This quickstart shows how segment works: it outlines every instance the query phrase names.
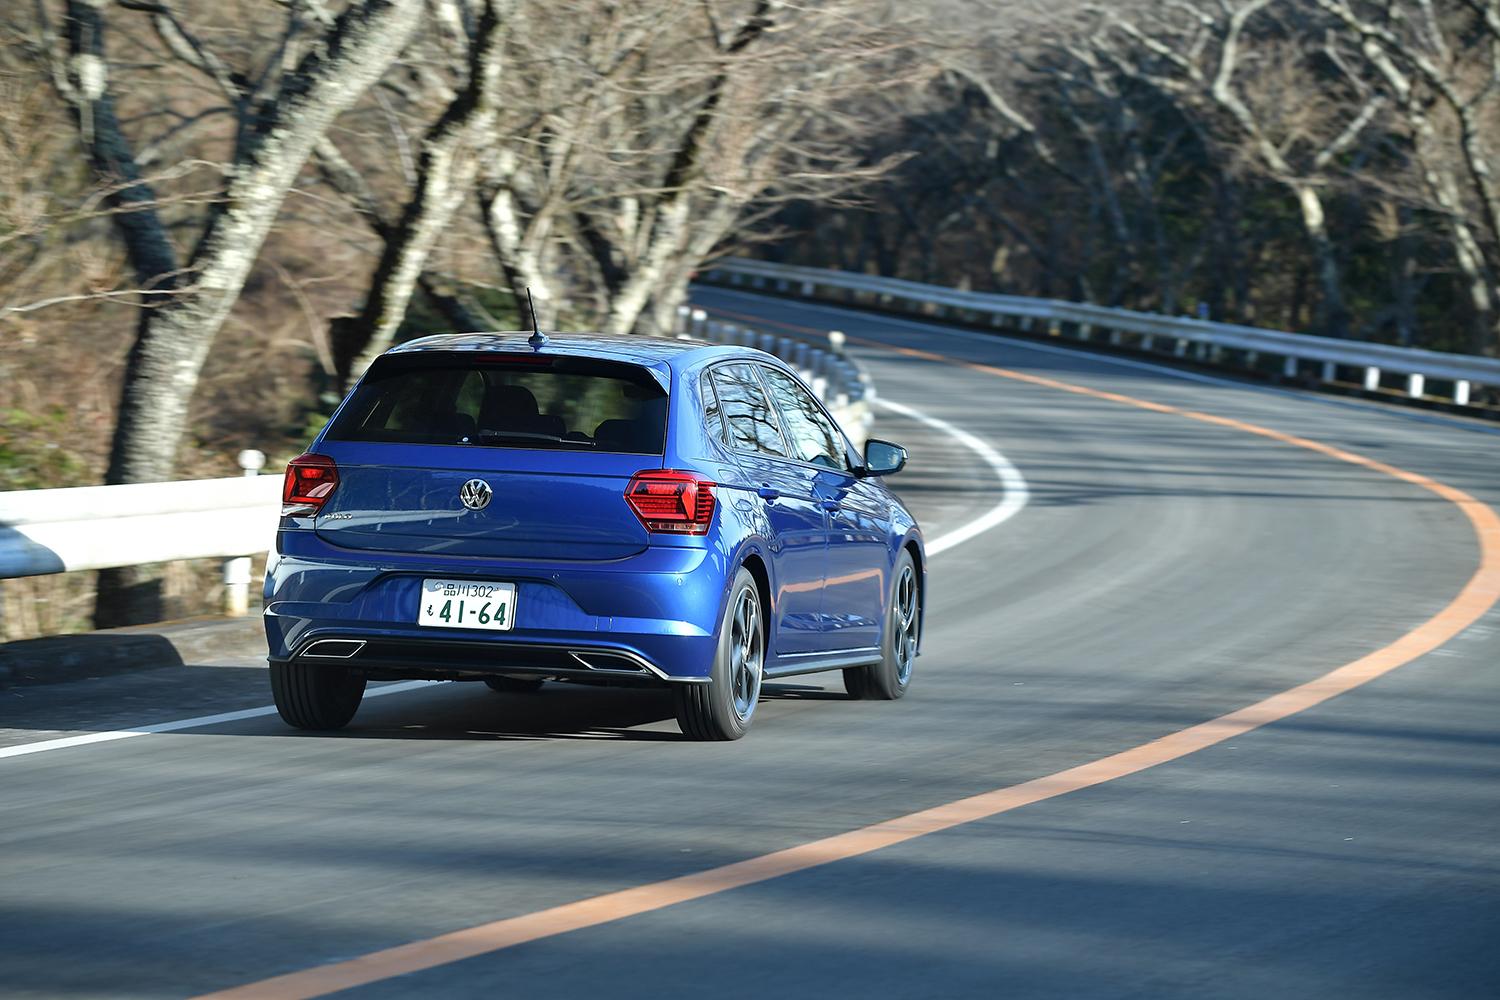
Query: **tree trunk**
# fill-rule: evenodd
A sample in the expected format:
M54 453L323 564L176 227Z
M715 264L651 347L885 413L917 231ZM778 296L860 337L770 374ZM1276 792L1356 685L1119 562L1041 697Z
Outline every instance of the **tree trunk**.
M1293 184L1292 189L1297 197L1305 231L1311 243L1317 271L1321 296L1318 311L1318 332L1324 336L1347 338L1349 334L1349 314L1344 300L1340 269L1335 249L1328 235L1323 204L1315 189L1306 184Z
M347 161L334 143L326 137L316 148L315 153L318 169L326 182L349 200L382 240L392 240L396 225L384 217L373 192L357 169ZM464 303L444 289L441 277L425 269L417 280L418 286L433 308L442 315L456 331L470 332L484 329L485 325ZM325 363L325 373L331 376L336 374L331 357Z
M727 236L744 209L745 202L729 197L721 197L712 209L704 213L691 232L684 251L671 260L652 296L650 306L635 327L636 332L669 337L674 334L677 308L686 302L692 274Z
M536 312L535 321L544 328L557 322L554 297L544 258L551 226L550 213L531 213L531 226L523 224L521 206L511 184L511 170L506 168L484 197L482 207L483 222L493 251L507 283L519 302L524 292L529 291ZM509 164L509 154L503 154L497 159L503 164Z
M176 289L179 266L176 254L155 207L156 192L144 182L135 152L119 124L110 88L105 43L104 0L70 0L65 9L68 52L65 92L95 175L111 189L106 201L142 294L142 308L137 321L137 337L129 364L139 364L136 355L156 307L167 300ZM104 571L98 575L95 623L98 628L163 618L160 566L146 566Z
M167 302L144 313L126 367L106 481L112 484L169 480L187 421L188 407L212 343L239 294L285 196L314 147L335 118L386 70L418 23L422 0L366 0L341 14L321 46L308 55L260 109L237 154L229 183L190 261L191 281ZM117 622L113 601L134 594L127 583L123 593L107 573L101 575L95 618L100 627Z
M1412 237L1406 232L1410 219L1410 209L1403 207L1397 207L1398 231L1391 245L1391 277L1393 288L1393 322L1397 343L1403 347L1415 347L1417 337L1418 263Z
M653 291L664 278L672 257L682 251L691 206L685 194L663 206L653 229L651 244L643 259L631 272L619 292L612 298L604 332L616 334L633 332Z

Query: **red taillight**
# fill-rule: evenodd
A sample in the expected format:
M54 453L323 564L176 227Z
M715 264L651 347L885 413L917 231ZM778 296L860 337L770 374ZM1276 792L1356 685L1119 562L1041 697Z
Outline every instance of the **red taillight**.
M714 482L693 473L673 470L650 470L637 473L631 480L624 498L649 532L701 535L707 532L712 519L715 505Z
M317 513L337 486L339 479L335 462L330 457L314 454L304 454L292 460L287 466L284 480L282 516L292 514L304 516Z

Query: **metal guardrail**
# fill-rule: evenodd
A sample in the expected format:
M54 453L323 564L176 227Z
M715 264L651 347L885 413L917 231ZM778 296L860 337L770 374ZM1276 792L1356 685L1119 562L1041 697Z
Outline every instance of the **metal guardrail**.
M225 613L242 616L248 609L252 557L270 550L279 521L282 476L256 476L266 457L249 450L240 456L244 477L208 480L0 492L0 579L14 578L206 558L222 559ZM867 376L855 363L841 355L842 335L832 337L829 350L708 319L701 310L683 309L678 333L720 343L737 343L764 349L791 362L827 404L856 445L862 447L872 419L869 404L874 392Z
M717 261L705 274L708 281L814 298L839 299L829 291L843 291L845 301L882 306L904 303L915 311L941 319L949 310L957 320L994 326L1014 326L1027 333L1041 324L1046 331L1082 341L1155 350L1165 344L1173 356L1223 362L1226 351L1242 352L1246 367L1255 368L1263 355L1282 358L1281 374L1289 378L1303 374L1307 363L1322 382L1337 382L1342 368L1355 369L1365 390L1377 391L1388 372L1404 378L1403 391L1414 399L1428 395L1428 379L1451 382L1449 397L1455 405L1469 406L1476 386L1500 386L1500 359L1321 337L1055 300L964 291L898 279L736 258Z
M244 614L248 606L252 556L268 551L279 521L281 476L258 477L247 467L247 476L236 478L6 492L0 492L0 579L204 558L224 559L225 608L229 614Z

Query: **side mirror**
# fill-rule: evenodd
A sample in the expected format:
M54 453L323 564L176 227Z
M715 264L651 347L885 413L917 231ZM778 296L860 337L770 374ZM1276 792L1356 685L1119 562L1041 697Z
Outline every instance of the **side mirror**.
M887 441L876 439L869 439L865 446L863 467L860 471L861 476L874 477L896 474L904 468L908 456L905 448Z

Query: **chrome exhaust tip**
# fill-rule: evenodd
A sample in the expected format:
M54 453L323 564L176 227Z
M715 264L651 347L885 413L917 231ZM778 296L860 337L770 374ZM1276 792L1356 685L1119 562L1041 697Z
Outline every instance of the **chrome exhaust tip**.
M301 657L339 659L345 659L352 658L362 650L367 643L362 640L334 639L316 640L302 652Z
M587 669L594 672L638 675L649 675L653 672L642 662L633 656L601 650L570 650L570 655Z

